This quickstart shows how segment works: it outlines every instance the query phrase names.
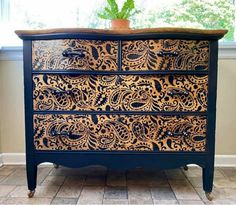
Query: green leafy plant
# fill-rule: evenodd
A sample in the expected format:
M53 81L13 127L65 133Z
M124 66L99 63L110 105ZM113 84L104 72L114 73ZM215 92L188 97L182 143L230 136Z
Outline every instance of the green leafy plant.
M136 14L140 12L135 7L134 0L126 0L121 9L122 10L119 10L118 5L116 1L117 0L107 0L108 5L107 5L102 11L98 12L98 16L103 19L113 20L116 19L127 19Z

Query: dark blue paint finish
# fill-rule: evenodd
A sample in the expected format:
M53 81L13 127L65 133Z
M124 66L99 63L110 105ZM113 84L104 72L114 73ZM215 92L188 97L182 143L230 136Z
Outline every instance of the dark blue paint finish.
M69 34L28 35L20 36L24 41L24 73L25 95L25 112L26 134L26 151L27 171L28 187L30 191L36 189L37 165L44 162L51 162L56 164L74 168L92 165L102 165L111 168L127 169L136 167L140 167L156 169L166 169L175 168L189 164L197 164L203 168L203 187L206 192L212 192L214 168L215 132L216 104L217 69L217 56L218 44L217 40L222 36L209 36L194 34L168 34L122 35L80 34ZM107 112L113 114L145 114L150 115L154 114L163 115L207 115L207 152L156 152L104 151L37 151L34 149L33 136L33 114L74 114L78 113L91 114L101 114L98 112L92 112L86 111L82 112L68 111L33 111L33 99L32 94L33 90L32 79L32 74L78 74L101 75L117 75L121 74L144 75L171 74L209 74L208 111L207 112L130 112ZM100 40L119 40L119 49L121 48L122 40L153 39L161 38L203 40L210 40L210 54L209 71L131 71L121 71L121 52L119 51L119 59L118 63L119 71L115 72L81 71L32 71L32 52L31 48L32 44L31 40L52 39L60 39L63 38L74 38ZM104 111L102 114L108 113Z

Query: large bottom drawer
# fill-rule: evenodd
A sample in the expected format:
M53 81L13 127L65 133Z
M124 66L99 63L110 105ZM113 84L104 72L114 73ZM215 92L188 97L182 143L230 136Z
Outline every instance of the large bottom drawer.
M206 116L168 116L146 115L83 115L53 114L41 115L41 114L34 115L34 142L36 150L63 150L92 151L151 151L155 152L162 151L191 151L204 152L206 144Z

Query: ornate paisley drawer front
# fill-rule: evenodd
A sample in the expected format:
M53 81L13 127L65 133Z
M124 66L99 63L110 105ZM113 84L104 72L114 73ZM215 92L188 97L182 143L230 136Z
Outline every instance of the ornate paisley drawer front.
M207 109L207 99L208 77L207 75L148 75L94 75L55 75L42 74L38 75L33 75L33 82L34 87L33 96L33 104L34 110L62 110L113 111L194 111L205 112Z
M33 70L92 70L113 71L117 70L118 58L118 41L100 41L90 40L68 39L61 39L59 40L48 40L32 41L32 64Z
M122 45L122 70L128 71L138 70L136 71L143 70L195 70L197 71L208 70L209 48L209 41L183 40L158 39L160 40L148 40L128 41L124 41Z
M143 115L67 115L55 114L53 115L34 115L34 143L36 150L97 150L102 151L106 150L125 151L171 151L175 152L180 151L194 151L201 152L205 151L206 141L206 116L165 116Z

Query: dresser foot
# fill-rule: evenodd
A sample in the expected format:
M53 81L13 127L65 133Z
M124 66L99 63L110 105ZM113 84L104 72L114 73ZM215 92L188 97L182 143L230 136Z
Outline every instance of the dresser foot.
M32 198L34 196L35 192L35 190L30 190L28 193L28 198Z
M58 164L53 164L54 168L57 168L55 169L59 168L59 165Z
M188 170L188 166L186 165L182 168L186 171Z
M206 192L205 194L207 199L210 201L214 200L213 199L213 197L211 193L211 192Z

